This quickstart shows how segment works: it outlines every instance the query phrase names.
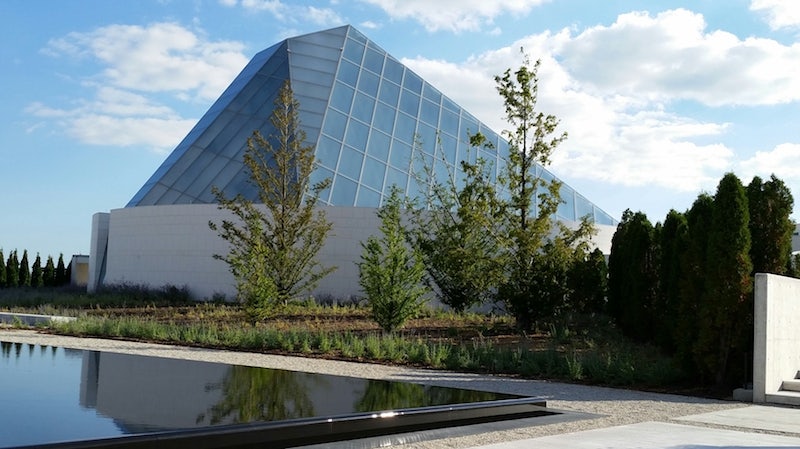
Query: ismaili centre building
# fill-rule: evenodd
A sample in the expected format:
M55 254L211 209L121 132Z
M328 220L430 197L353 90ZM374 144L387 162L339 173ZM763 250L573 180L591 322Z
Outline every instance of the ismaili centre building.
M225 263L212 257L216 254L227 254L228 246L207 224L231 218L229 211L218 209L211 186L221 189L228 198L240 193L254 202L258 198L243 162L248 139L256 129L265 137L273 134L270 118L280 89L287 79L300 106L299 117L309 145L314 145L317 164L312 182L329 178L332 182L319 200L334 228L319 256L322 265L339 267L322 281L313 294L345 298L359 294L357 262L362 250L360 242L378 231L377 209L395 185L411 198L419 194L418 181L412 174L428 161L436 177L453 173L460 160L481 156L498 170L507 152L507 143L494 131L349 25L286 39L256 54L229 86L125 207L93 215L88 288L121 283L159 287L165 285L186 286L196 299L235 295L235 282ZM560 190L563 201L554 218L572 224L587 214L599 228L593 242L607 253L617 221L565 183ZM469 149L469 135L481 132L495 149ZM549 171L537 166L545 179L553 176Z

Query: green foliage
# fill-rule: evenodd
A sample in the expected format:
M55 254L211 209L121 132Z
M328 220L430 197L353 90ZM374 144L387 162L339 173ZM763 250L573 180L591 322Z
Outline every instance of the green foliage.
M31 283L31 275L29 263L27 250L24 250L22 258L21 258L18 272L19 274L19 286L24 287L30 287Z
M697 341L699 328L703 325L699 317L699 308L702 300L705 296L706 286L705 281L709 230L711 225L714 202L713 198L707 194L700 194L686 214L687 224L687 245L686 250L680 258L682 276L679 282L680 297L678 305L678 316L676 320L675 335L676 354L681 365L686 369L695 369L694 345Z
M670 209L659 234L659 277L658 290L653 307L655 316L654 329L654 342L663 349L669 352L674 352L676 345L675 340L676 336L675 332L676 322L680 319L679 310L681 282L683 274L682 258L688 247L688 225L686 215Z
M731 354L744 353L752 336L752 264L749 257L751 242L749 228L749 214L746 193L740 181L733 173L728 173L720 181L714 199L712 215L709 227L707 257L705 271L705 294L698 310L699 319L703 324L699 329L697 342L694 350L701 373L711 378L719 388L732 380ZM735 365L742 365L737 357Z
M493 219L498 213L497 193L490 174L495 168L479 157L475 163L461 162L462 187L455 184L455 173L444 181L436 179L433 167L426 167L428 181L432 180L426 202L428 209L415 209L413 243L423 256L427 273L439 300L460 313L471 307L489 302L493 298L494 290L501 278L503 265L496 242L497 222ZM472 149L485 145L485 137L479 134L471 136ZM446 167L445 160L436 162Z
M280 91L270 120L277 133L265 138L257 130L249 140L244 162L263 208L239 195L230 200L216 186L212 189L220 208L230 211L238 220L223 220L221 224L210 222L209 227L230 243L230 252L226 255L215 255L215 258L225 261L236 279L239 299L264 313L275 304L284 304L315 287L322 278L333 271L334 267L323 268L315 258L332 228L323 211L315 210L320 192L329 186L330 179L311 185L311 175L315 165L314 147L305 145L306 136L301 128L298 114L299 106L287 82Z
M788 266L792 248L792 234L795 228L790 216L793 210L794 201L791 192L783 181L772 175L769 181L764 182L758 177L754 177L746 189L750 218L749 227L751 238L750 256L753 266L753 273L762 273L785 274Z
M6 262L6 286L10 288L15 288L19 286L19 261L17 255L17 251L11 251Z
M63 253L59 255L59 256L55 271L54 282L56 286L67 285L71 280L68 278L63 256Z
M621 330L627 335L639 341L652 341L654 321L658 312L653 310L657 288L657 270L655 230L645 214L641 212L634 213L626 209L613 237L608 269L609 273L609 285L608 312L616 321Z
M393 332L418 313L423 303L422 298L427 291L422 283L425 269L421 254L417 249L411 248L406 243L406 231L401 222L401 202L398 189L393 188L389 200L379 209L378 216L381 221L380 229L381 237L370 236L366 242L362 243L363 251L359 267L359 283L371 308L373 318L385 332Z
M31 285L36 288L40 288L44 286L44 281L42 269L41 264L41 256L37 253L36 257L33 264L31 272Z
M2 249L0 249L0 289L7 287L7 276L6 269L5 260Z
M568 271L568 284L571 290L569 304L571 312L581 314L597 314L605 312L608 278L608 270L604 253L597 248L582 258L576 257Z
M521 330L530 330L539 320L552 318L564 304L567 295L566 278L577 247L584 251L579 258L585 257L585 242L594 230L588 220L583 220L578 230L572 230L560 225L554 228L554 217L560 203L560 183L554 180L548 182L536 168L536 164L548 165L553 150L568 137L566 133L553 136L559 123L558 118L535 111L538 94L538 60L531 69L527 60L520 68L513 72L508 68L502 76L495 77L498 92L504 101L507 120L512 129L503 133L509 144L508 162L499 181L510 197L497 218L504 233L498 240L502 256L506 262L506 277L498 287L497 296L514 316Z
M56 271L54 262L53 257L48 255L45 267L43 271L43 276L44 286L49 287L55 286L55 279Z

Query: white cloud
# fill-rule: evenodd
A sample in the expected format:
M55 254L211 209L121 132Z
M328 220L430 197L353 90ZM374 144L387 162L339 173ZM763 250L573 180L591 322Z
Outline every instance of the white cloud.
M71 33L64 37L49 42L45 50L48 54L97 59L105 68L98 75L101 83L132 90L148 92L181 92L196 95L199 99L210 100L218 96L248 61L242 52L244 47L241 43L228 41L208 42L190 30L173 23L157 23L149 26L111 25L86 33Z
M336 11L330 8L323 8L312 6L307 6L292 4L286 4L279 0L219 0L222 5L231 7L240 6L245 10L253 13L266 12L270 14L276 19L282 22L291 23L297 23L301 21L300 19L306 19L313 24L323 26L335 26L343 24L347 22ZM331 2L331 4L336 4L336 2Z
M418 21L430 32L442 30L454 32L471 31L477 31L488 27L494 23L494 19L503 14L525 15L534 7L548 0L496 0L492 1L476 0L361 0L379 7L393 19L410 19Z
M766 178L773 174L787 182L791 181L797 189L791 189L795 192L800 192L800 172L796 169L800 164L800 144L796 143L783 143L768 151L757 151L754 156L741 162L740 166L747 179L753 176L758 176Z
M800 100L800 44L785 46L773 40L753 37L742 40L725 31L707 31L702 15L680 9L660 13L654 17L644 12L623 14L610 26L598 25L564 41L557 51L564 65L574 78L599 94L609 91L656 101L675 99L693 100L710 106L776 104Z
M36 117L51 121L56 126L75 139L86 144L108 147L119 146L142 146L161 153L171 150L189 131L197 120L182 118L168 107L154 102L143 96L131 92L109 87L102 87L97 90L95 99L78 101L75 107L62 109L50 107L41 103L33 103L26 108L26 112ZM30 129L36 129L45 125L39 123Z
M796 0L751 0L750 9L761 13L765 16L767 22L773 30L784 28L795 28L800 27L800 3Z
M197 120L182 118L168 103L206 102L217 98L247 63L242 44L228 41L210 42L202 35L174 23L157 23L147 26L110 25L85 33L71 33L62 38L51 41L43 51L52 56L69 57L99 63L96 72L79 81L93 92L89 98L73 100L69 106L55 107L41 103L33 103L26 109L29 114L49 121L80 142L92 145L113 146L143 146L159 152L169 151L186 135Z
M493 76L506 67L517 67L521 64L520 48L540 59L538 110L558 116L569 137L553 156L554 172L569 178L600 181L615 185L660 187L670 191L691 192L713 188L722 173L735 167L734 151L721 142L729 124L691 118L670 110L671 99L686 97L712 105L744 102L751 98L754 105L764 101L748 90L757 91L766 98L784 98L784 85L770 81L756 82L757 75L738 75L720 70L697 54L714 48L713 42L729 42L728 48L747 45L732 36L723 34L713 36L696 31L704 27L702 17L673 10L653 18L645 14L623 15L610 27L594 27L582 32L567 29L554 33L546 32L529 36L503 48L474 56L462 62L450 62L417 58L402 61L496 131L506 128L501 101L494 88ZM678 83L665 74L665 68L674 64L692 67L693 75ZM718 86L738 76L738 82L749 76L751 85L737 85L729 91ZM695 20L695 24L688 24L678 18ZM593 66L588 66L590 58L599 62ZM658 52L673 48L663 56Z

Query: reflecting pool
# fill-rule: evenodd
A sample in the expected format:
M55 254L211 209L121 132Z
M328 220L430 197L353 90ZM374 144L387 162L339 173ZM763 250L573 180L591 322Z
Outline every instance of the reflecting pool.
M338 417L383 411L509 400L517 396L450 388L213 363L12 343L0 342L0 448L171 431L264 422L280 422L313 418Z

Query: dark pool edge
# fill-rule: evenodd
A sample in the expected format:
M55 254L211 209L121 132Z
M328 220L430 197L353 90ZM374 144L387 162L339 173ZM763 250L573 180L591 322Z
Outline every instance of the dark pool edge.
M350 415L234 425L126 436L103 439L55 443L35 446L40 448L53 449L103 448L110 449L134 449L156 447L169 449L188 448L206 449L267 447L274 448L286 448L330 443L463 426L469 426L499 421L526 419L558 415L563 412L547 409L544 398L526 397L496 401L405 409L388 412L364 413Z

